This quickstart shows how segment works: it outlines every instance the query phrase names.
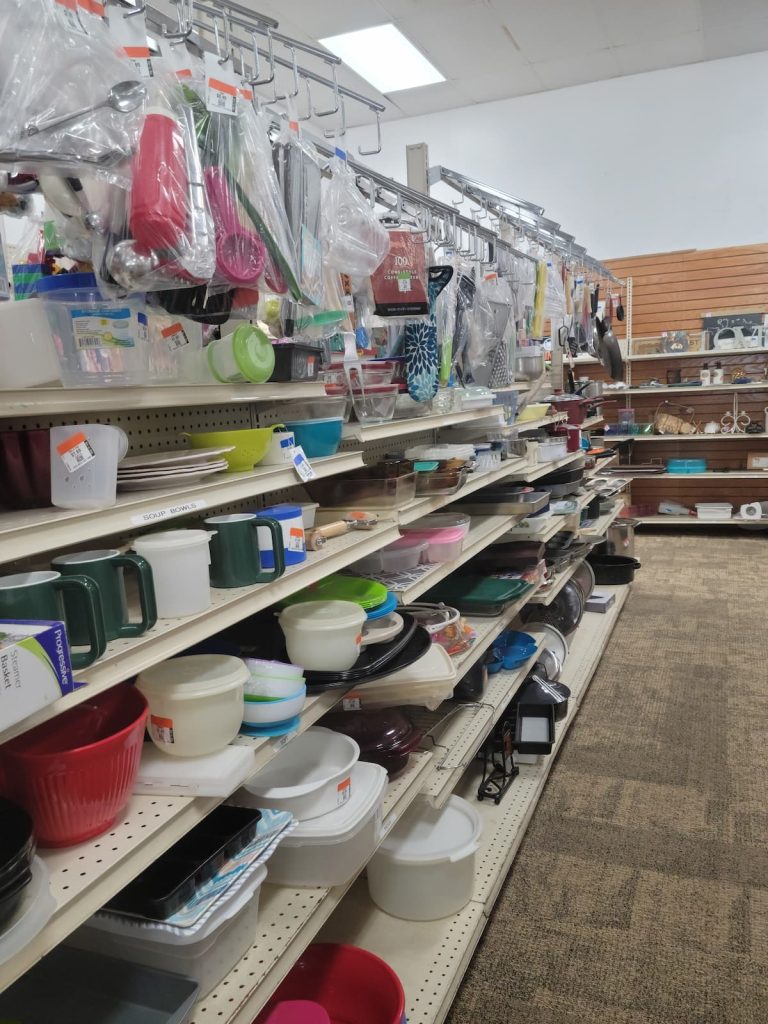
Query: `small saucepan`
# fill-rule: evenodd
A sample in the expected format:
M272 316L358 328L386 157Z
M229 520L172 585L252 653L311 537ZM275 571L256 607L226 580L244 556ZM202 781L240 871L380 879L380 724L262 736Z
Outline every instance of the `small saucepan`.
M601 585L622 585L631 583L634 578L635 571L641 567L641 563L637 559L624 556L596 554L589 554L588 559L594 571L596 584Z

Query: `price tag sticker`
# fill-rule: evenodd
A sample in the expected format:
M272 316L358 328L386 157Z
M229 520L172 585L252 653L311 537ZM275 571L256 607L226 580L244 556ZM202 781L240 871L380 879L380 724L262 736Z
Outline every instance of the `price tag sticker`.
M289 531L289 537L287 546L287 550L294 552L301 552L305 551L305 535L302 527L291 527Z
M163 329L160 334L165 341L170 351L175 351L189 344L189 339L181 323L177 322Z
M341 781L337 786L337 806L341 806L348 801L351 795L351 778L349 777Z
M401 293L407 293L411 291L411 274L407 271L402 271L397 273L396 278L397 278L398 290Z
M72 473L81 468L96 457L95 452L84 433L79 432L57 445L57 451L68 472Z
M238 86L234 77L229 73L224 65L219 65L216 55L205 52L204 58L206 77L206 105L209 112L234 116L237 110Z
M301 480L306 482L315 478L317 474L309 462L303 450L302 446L296 445L293 449L292 461L296 472Z
M360 698L354 697L345 697L342 701L342 709L345 711L359 711L363 707Z
M83 35L88 35L87 30L79 17L77 0L55 0L56 8L63 26L68 30Z
M287 745L292 738L298 734L298 729L294 729L294 730L273 739L271 744L274 750L278 751Z

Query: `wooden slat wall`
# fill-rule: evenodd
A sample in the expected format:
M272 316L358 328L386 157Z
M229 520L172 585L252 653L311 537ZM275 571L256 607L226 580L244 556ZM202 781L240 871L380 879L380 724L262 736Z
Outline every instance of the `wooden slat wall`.
M734 312L768 312L768 242L759 245L703 250L688 250L606 260L606 265L620 278L633 277L633 336L638 337L654 336L669 330L701 330L701 315ZM624 336L623 326L617 323L613 326L618 337Z

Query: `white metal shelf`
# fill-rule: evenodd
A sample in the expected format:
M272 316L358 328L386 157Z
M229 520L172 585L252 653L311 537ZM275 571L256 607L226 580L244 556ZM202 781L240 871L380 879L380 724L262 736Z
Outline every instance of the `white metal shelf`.
M726 357L739 356L737 357L768 355L768 349L762 348L755 348L751 349L736 349L732 350L716 349L695 352L691 351L674 353L647 353L631 355L623 357L631 362L660 360L697 358L711 360Z
M624 505L623 501L616 501L609 512L603 514L590 525L582 528L580 531L580 536L585 539L590 539L601 538L619 515Z
M95 540L100 537L137 530L173 520L185 515L199 514L230 502L243 500L301 483L292 466L263 466L244 473L223 473L165 490L152 490L119 494L115 506L98 509L70 510L50 508L0 513L0 563ZM331 457L313 460L312 465L319 479L362 468L362 452L341 453Z
M559 412L536 419L532 420L517 420L511 424L512 428L516 429L521 433L559 423L564 423L567 419L567 413L563 412Z
M641 395L661 393L666 394L686 394L703 393L708 394L722 392L733 392L761 390L768 390L768 381L755 382L739 384L727 383L715 385L696 385L633 387L619 390L616 394L629 395Z
M198 1002L190 1018L190 1024L249 1024L261 1010L298 958L345 896L350 887L351 883L334 888L295 888L265 884L261 891L257 932L254 943L224 980L202 1000ZM417 752L411 755L407 769L389 784L383 808L384 832L388 831L417 796L430 763L431 755Z
M399 538L400 534L394 523L385 520L370 531L355 532L330 540L322 550L308 553L306 562L291 568L275 582L252 587L227 589L212 589L212 606L204 612L182 618L162 619L141 638L112 640L103 657L92 666L77 673L78 680L89 685L59 699L0 734L0 740L4 741L48 719L156 663L181 652L190 646L316 582Z
M291 399L318 398L326 397L322 381L276 382L262 384L158 385L135 387L89 388L72 389L56 387L47 387L11 390L0 390L0 417L7 418L54 414L80 414L121 410L159 409L223 404L280 402Z
M604 417L596 415L586 418L580 426L582 430L590 430L604 423Z
M726 520L718 520L700 519L694 515L651 515L632 517L644 524L657 526L712 527L720 527L739 526L745 524L756 526L760 525L768 530L768 517L761 519L745 519L740 516L734 516Z
M474 894L467 907L452 917L430 922L409 922L396 919L377 909L370 899L365 883L359 880L319 936L324 941L354 943L382 957L396 971L406 990L408 1024L442 1024L449 1010L543 788L555 756L549 756L539 765L525 765L498 807L490 802L474 803L486 822L481 849L477 855ZM558 729L556 746L557 750L603 652L627 595L628 588L606 588L617 593L617 601L607 614L587 613L573 641L568 661L569 681L574 695L568 718ZM473 800L479 778L471 773L457 791Z
M525 471L514 474L513 479L518 479L527 482L531 482L569 466L577 460L584 458L584 451L570 453L561 459L550 462L540 463L527 467Z
M551 604L582 563L584 559L583 558L570 565L556 576L552 585L549 589L539 592L531 599L531 603L547 606Z
M563 528L563 520L568 516L554 515L545 519L547 525L541 530L535 530L526 525L526 519L511 528L504 539L510 542L530 540L545 543Z
M502 632L508 628L513 619L517 616L524 605L531 602L537 591L537 587L528 591L510 606L505 613L495 618L472 616L464 616L465 621L475 630L476 638L471 647L466 651L452 657L460 679L477 662Z
M477 409L458 411L412 418L394 419L389 422L367 426L363 424L352 422L345 424L343 430L343 438L367 442L399 437L427 430L437 430L450 426L470 423L495 417L497 421L502 422L502 407L490 405Z
M585 477L590 478L601 475L606 469L614 465L618 462L619 456L618 452L612 456L605 458L596 460L595 466L585 471Z
M752 440L759 440L768 438L768 433L721 433L714 434L701 433L697 434L665 435L656 434L606 435L605 440L607 444L617 441L672 442L685 443L692 441L718 441L737 440L742 442Z
M390 589L394 591L399 602L404 605L412 603L432 587L451 574L460 566L464 564L508 531L511 520L509 516L471 516L470 531L465 538L461 554L451 562L435 564L425 568L420 578L406 585L391 584Z
M442 807L495 724L501 716L537 658L543 637L531 630L538 643L537 651L518 669L502 671L491 676L481 701L469 703L445 702L437 711L418 714L412 711L411 716L423 727L436 722L424 748L433 751L434 759L429 776L423 790L424 797L434 806ZM515 615L529 598L526 594L517 605ZM512 616L505 619L504 627L510 624Z
M631 465L621 466L622 474L633 478L634 483L646 479L656 480L661 479L673 479L679 481L694 479L715 479L719 480L730 479L738 480L743 479L768 480L768 470L750 471L746 470L707 471L700 473L673 473L667 472L646 474L642 473L633 475Z

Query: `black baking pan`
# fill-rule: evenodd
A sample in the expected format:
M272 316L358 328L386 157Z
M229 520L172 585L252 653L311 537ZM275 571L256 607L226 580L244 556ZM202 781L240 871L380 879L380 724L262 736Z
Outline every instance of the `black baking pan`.
M184 906L206 882L210 880L227 861L242 851L256 836L261 812L255 809L222 805L216 809L105 905L107 910L157 921L165 921Z
M634 578L635 571L641 567L641 563L637 559L624 556L597 554L592 553L588 556L588 560L593 569L595 576L595 580L598 585L623 585L631 583Z

